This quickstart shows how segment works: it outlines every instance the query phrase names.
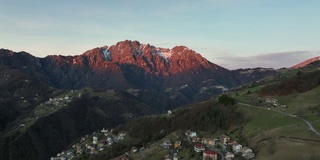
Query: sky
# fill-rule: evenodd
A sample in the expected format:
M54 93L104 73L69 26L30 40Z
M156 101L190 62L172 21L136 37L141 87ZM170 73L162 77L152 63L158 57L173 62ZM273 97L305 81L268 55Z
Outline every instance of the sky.
M157 47L172 48L177 45L184 45L199 53L210 61L229 69L259 67L268 67L272 68L289 67L304 60L320 55L320 0L314 0L192 0L88 0L0 0L0 48L9 49L15 51L25 51L37 57L44 57L48 55L79 55L92 48L113 45L120 41L127 40L137 40L143 43L148 43Z

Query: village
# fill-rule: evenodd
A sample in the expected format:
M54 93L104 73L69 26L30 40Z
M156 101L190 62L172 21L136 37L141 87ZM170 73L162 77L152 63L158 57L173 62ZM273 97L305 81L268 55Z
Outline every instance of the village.
M114 143L116 143L122 140L126 137L126 133L120 133L116 135L112 133L114 131L112 130L108 130L103 128L99 133L94 132L91 136L88 135L82 136L78 143L74 144L70 149L62 151L55 156L56 157L51 157L50 160L70 160L75 158L78 157L78 158L84 155L92 155L101 153L103 151Z
M76 98L77 98L81 97L82 93L77 91L71 90L71 92L67 94L61 95L57 97L51 98L47 101L40 104L34 109L34 112L32 116L26 118L21 120L20 122L21 122L17 129L22 129L25 127L29 126L33 123L38 119L42 117L46 116L55 112L64 107L65 107ZM25 98L23 97L21 97L23 103L28 103L28 101L23 99ZM35 94L35 98L33 99L37 100L38 94Z
M191 154L195 155L195 158L200 158L204 160L210 159L211 160L215 160L222 159L231 160L237 157L242 157L246 159L251 159L255 157L255 155L250 147L243 146L236 141L231 139L229 136L223 134L216 138L208 137L202 137L198 135L195 131L188 130L183 133L182 131L183 138L177 135L179 134L175 133L175 138L166 137L156 142L149 143L148 145L139 147L133 146L126 152L122 155L115 159L123 160L136 159L143 159L147 158L152 154L148 153L151 151L156 152L162 151L166 149L168 154L163 155L162 160L178 160L187 158L183 153ZM51 157L51 160L69 160L73 159L80 158L84 155L93 155L101 153L106 149L111 146L115 143L118 143L127 138L126 132L122 132L117 134L113 134L113 129L109 130L103 128L99 133L94 132L91 136L87 135L82 137L79 142L73 145L70 149L62 151L55 156L56 157ZM155 148L162 148L159 150L155 150ZM189 153L190 150L193 153Z

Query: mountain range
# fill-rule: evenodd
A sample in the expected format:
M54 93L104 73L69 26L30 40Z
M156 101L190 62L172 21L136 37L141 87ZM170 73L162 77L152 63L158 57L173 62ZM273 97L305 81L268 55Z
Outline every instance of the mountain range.
M6 49L0 49L0 152L0 159L46 159L66 147L81 136L92 132L103 127L111 128L128 122L135 118L143 115L163 113L168 110L172 110L178 107L212 97L225 91L246 84L258 81L267 77L280 75L281 70L266 68L252 68L233 70L229 70L211 62L193 50L183 46L176 46L171 49L156 47L149 44L142 44L137 41L125 40L111 46L105 46L92 49L80 55L72 56L53 55L42 58L36 57L26 52L16 52ZM64 103L65 108L56 108L44 105L55 99L61 99L72 95L74 90L85 95L69 103Z
M103 89L122 89L135 88L144 89L165 90L169 88L176 89L188 87L196 91L198 94L206 92L220 93L224 89L228 89L253 81L263 78L263 77L276 74L277 70L260 68L252 69L244 69L231 71L224 68L209 61L194 51L184 46L177 46L170 49L156 47L149 44L142 44L137 41L133 41L125 40L109 47L107 46L91 49L80 55L72 56L63 56L59 55L49 56L42 58L35 57L28 53L24 52L15 52L4 49L0 49L0 65L8 67L12 69L18 69L36 79L44 82L55 88L66 89L77 89L85 87L89 87Z

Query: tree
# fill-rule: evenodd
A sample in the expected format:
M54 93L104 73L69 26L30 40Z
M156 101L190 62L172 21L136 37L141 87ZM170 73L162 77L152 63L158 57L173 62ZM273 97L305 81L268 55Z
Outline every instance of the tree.
M219 103L226 105L224 106L230 105L234 105L235 103L235 99L231 97L227 96L229 95L224 94L223 95L219 97L218 102L219 100Z

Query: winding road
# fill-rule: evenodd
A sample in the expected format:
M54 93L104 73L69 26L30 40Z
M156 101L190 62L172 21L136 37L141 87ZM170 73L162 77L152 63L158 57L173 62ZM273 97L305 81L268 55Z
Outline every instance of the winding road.
M299 119L303 121L307 124L308 128L317 135L320 136L320 132L319 132L316 130L315 129L310 122L305 119L302 118L295 115L289 114L285 112L274 110L269 110L270 111L276 112L281 114L289 116L295 118ZM266 108L257 107L252 105L238 102L237 104L239 104L245 106L252 107L256 108L263 109L267 110Z

